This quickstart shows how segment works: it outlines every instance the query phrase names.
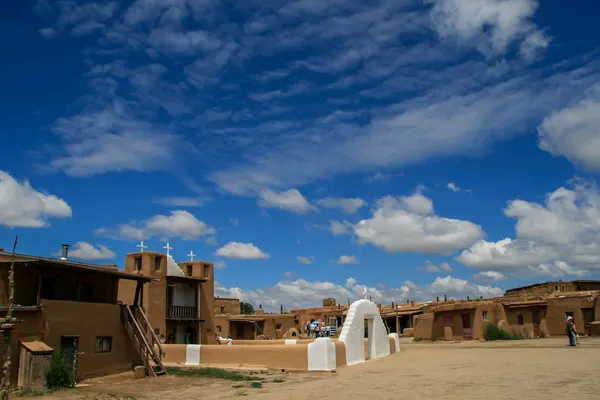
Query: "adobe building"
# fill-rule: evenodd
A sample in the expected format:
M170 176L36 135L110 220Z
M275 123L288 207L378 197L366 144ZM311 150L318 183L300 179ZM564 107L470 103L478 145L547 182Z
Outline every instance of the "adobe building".
M380 309L382 319L389 333L396 333L400 335L403 335L406 329L411 330L414 326L415 317L418 315L423 314L423 308L428 303L409 301L405 304L393 304L390 306L382 306Z
M296 309L290 311L293 314L303 330L306 325L314 321L318 321L330 326L342 327L342 326L348 311L350 305L342 304L336 304L336 300L332 298L323 299L323 306L321 307Z
M486 324L493 323L510 332L532 338L559 335L565 335L566 317L573 316L580 335L600 336L600 323L597 319L600 314L600 281L577 281L568 282L548 282L507 290L504 296L490 299L466 300L453 300L441 303L433 303L423 308L423 314L416 317L416 325L412 334L420 339L443 339L448 340L467 339L482 339Z
M214 311L215 315L216 333L219 337L226 338L230 337L235 340L276 339L282 339L289 330L298 326L293 314L266 314L260 305L255 314L249 315L241 314L241 303L239 299L225 298L216 297L215 300L215 306Z
M215 340L214 295L214 267L212 263L196 260L176 263L171 255L150 251L145 251L127 254L125 268L127 273L154 278L148 285L146 292L140 300L146 315L154 330L154 334L159 337L163 336L167 342L178 344L185 344L187 340L191 344L213 344ZM130 283L122 281L119 287L119 300L126 302L133 297L135 287Z
M21 347L26 348L28 343L39 342L48 351L62 349L71 363L76 359L76 376L78 380L89 377L126 371L137 365L147 364L148 360L143 360L141 348L133 343L149 339L127 329L123 317L124 307L117 302L119 283L127 282L139 289L156 278L148 276L135 275L118 270L115 266L107 266L76 262L67 260L67 250L64 246L62 260L19 254L13 256L0 249L0 318L4 319L8 303L8 278L11 262L14 261L15 291L13 317L15 321L11 339L12 362L11 385L16 386L22 356ZM131 304L135 304L134 293L130 293L130 297L125 299ZM4 354L4 337L0 341L0 354Z

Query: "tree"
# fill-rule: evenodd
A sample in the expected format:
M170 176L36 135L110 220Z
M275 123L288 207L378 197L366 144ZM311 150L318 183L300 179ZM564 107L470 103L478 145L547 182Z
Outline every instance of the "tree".
M245 302L241 302L240 305L241 310L241 314L247 315L254 314L255 312L255 310L252 304Z

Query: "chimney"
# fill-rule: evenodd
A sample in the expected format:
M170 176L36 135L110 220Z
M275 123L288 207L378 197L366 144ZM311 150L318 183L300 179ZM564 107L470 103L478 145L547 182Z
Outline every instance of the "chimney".
M406 303L409 304L410 300L407 299Z
M439 302L439 296L436 297L436 302Z
M68 244L62 244L62 254L60 258L60 260L66 261L68 258L68 252L70 245Z
M447 296L445 293L444 298L444 302L447 302Z
M467 300L470 300L470 298L471 297L467 296Z
M281 305L280 308L280 314L283 314L283 305Z

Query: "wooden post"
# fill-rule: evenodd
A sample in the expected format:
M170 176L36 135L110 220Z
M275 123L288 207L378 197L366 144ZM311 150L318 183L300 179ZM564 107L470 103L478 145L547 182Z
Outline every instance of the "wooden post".
M398 312L398 306L396 303L395 307L396 325L396 332L399 336L401 334L400 329L399 317Z
M134 298L134 302L133 305L136 306L138 305L139 298L140 292L140 281L137 281L136 289Z
M43 278L42 273L38 268L38 277L37 292L37 296L36 305L40 307L41 301L42 284Z
M2 329L4 336L4 350L2 378L0 390L0 400L9 400L11 363L12 341L12 329L14 328L13 319L14 295L15 294L14 281L14 261L18 239L18 235L17 235L14 242L11 262L8 279L8 288L9 292L7 312L4 322L0 327Z

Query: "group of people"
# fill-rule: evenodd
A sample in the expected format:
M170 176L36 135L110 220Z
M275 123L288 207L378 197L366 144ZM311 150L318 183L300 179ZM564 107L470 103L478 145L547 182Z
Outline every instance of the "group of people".
M312 338L327 337L330 335L330 329L327 328L329 327L321 327L321 323L316 323L308 322L305 327L306 335L308 338Z
M216 343L219 345L221 345L223 340L225 340L225 339L221 337L217 334L216 337ZM233 343L233 341L231 337L232 336L228 336L227 341L227 345L232 345Z

